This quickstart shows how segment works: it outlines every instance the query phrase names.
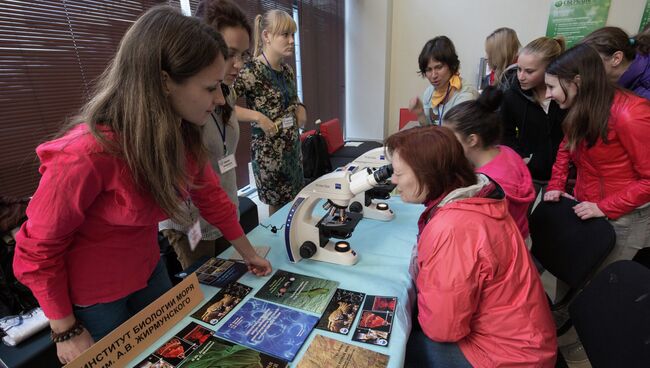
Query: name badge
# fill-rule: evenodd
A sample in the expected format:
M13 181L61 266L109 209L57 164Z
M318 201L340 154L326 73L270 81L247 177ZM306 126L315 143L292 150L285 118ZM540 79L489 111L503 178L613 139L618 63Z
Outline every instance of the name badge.
M282 128L285 129L291 128L294 124L293 123L293 117L289 116L282 118Z
M190 248L193 252L196 248L202 237L201 229L200 224L200 222L197 218L197 221L192 225L187 234L190 247Z
M221 174L223 174L231 170L236 167L237 167L235 156L234 154L230 154L218 161L219 170Z

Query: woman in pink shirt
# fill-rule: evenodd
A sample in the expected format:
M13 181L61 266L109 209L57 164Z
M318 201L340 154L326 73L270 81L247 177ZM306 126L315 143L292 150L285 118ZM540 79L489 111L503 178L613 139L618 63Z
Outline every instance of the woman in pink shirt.
M501 138L502 126L496 110L500 106L502 94L496 87L488 86L477 100L464 102L454 107L448 112L444 125L452 130L463 147L466 156L473 165L476 172L485 174L498 183L505 192L508 205L508 210L515 221L524 239L528 237L529 233L527 217L528 209L535 198L535 193L530 173L522 158L513 150L509 147L497 144Z
M531 367L554 368L557 350L555 327L542 285L518 229L507 210L504 192L494 181L482 174L475 174L471 165L464 156L462 147L450 130L444 127L430 126L405 130L389 137L385 145L395 171L390 181L396 185L404 202L422 203L425 207L418 223L419 233L412 270L417 293L417 310L414 314L414 326L407 346L405 367Z
M94 95L84 107L73 125L62 136L37 147L42 178L27 210L28 220L17 233L14 267L17 278L31 289L49 319L60 362L68 363L99 339L172 287L164 266L160 261L157 233L158 222L169 217L188 225L197 220L183 217L180 204L190 198L199 209L202 217L218 228L243 256L251 271L259 276L269 274L272 268L268 261L256 255L238 223L234 204L229 200L207 160L201 141L202 126L216 106L225 104L221 88L224 77L227 49L222 37L208 26L169 7L156 7L147 12L127 31L113 60L99 81Z

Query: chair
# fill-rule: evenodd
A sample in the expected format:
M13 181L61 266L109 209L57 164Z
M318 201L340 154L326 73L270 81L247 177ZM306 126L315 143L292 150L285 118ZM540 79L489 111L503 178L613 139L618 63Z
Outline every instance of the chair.
M382 143L371 141L362 141L356 142L344 141L341 125L339 119L334 119L320 124L320 129L321 133L327 141L328 151L333 168L344 166L368 151L375 148L381 147Z
M569 308L571 318L592 366L597 367L618 367L635 368L648 367L650 363L650 269L633 261L618 261L609 265L596 275L593 279L575 299Z
M417 122L418 118L416 114L410 112L408 108L400 108L399 117L399 130L402 130L409 122L413 121Z
M561 196L560 202L540 202L529 218L529 225L532 242L532 254L551 274L568 285L570 289L562 299L550 307L554 311L564 310L575 296L590 279L614 247L616 236L612 226L605 218L595 218L583 220L576 216L572 208L579 202ZM558 328L558 336L570 329L571 324L570 320Z

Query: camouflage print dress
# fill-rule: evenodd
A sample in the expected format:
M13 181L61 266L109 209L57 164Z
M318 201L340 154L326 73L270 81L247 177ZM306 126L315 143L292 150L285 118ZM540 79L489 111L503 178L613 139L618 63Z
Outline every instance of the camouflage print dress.
M259 197L266 204L277 206L283 205L294 199L303 186L303 173L299 134L295 112L300 102L298 98L294 73L290 66L282 63L282 71L276 71L272 69L263 61L253 59L243 67L236 81L234 87L238 95L244 97L249 108L262 113L274 122L278 128L278 133L274 132L267 136L256 122L252 122L251 158L254 175Z

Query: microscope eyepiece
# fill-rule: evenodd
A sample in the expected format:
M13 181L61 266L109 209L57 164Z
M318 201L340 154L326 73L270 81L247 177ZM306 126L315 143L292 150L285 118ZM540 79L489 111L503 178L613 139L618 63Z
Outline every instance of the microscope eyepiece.
M382 183L391 178L393 171L392 164L388 164L388 165L383 166L375 171L373 175L376 182L378 183Z

